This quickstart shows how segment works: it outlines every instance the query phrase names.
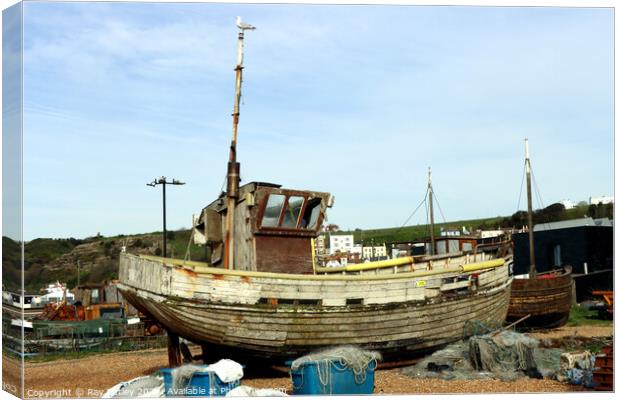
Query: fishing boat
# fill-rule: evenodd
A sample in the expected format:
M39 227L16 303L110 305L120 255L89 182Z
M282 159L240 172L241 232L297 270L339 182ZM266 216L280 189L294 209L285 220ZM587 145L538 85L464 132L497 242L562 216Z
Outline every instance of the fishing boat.
M507 260L481 253L443 256L406 257L339 267L323 267L316 263L314 240L319 234L328 209L334 205L334 198L330 193L284 188L276 184L255 181L239 187L239 164L236 159L237 130L241 89L243 31L240 27L236 71L236 90L226 192L202 209L193 222L193 240L206 246L206 262L121 253L118 288L130 303L165 326L169 340L169 361L172 366L179 364L178 340L179 336L203 346L203 355L222 354L235 359L254 358L285 361L321 348L339 345L356 345L381 352L385 360L398 360L460 340L467 325L473 322L496 326L504 321L507 313L512 279Z
M531 165L529 157L528 139L525 139L525 163L528 209L528 231L530 264L529 273L525 276L516 276L512 283L512 289L510 299L510 305L507 318L510 322L522 320L521 326L528 328L550 328L562 326L568 321L572 302L573 279L571 275L572 268L568 266L539 274L536 267L534 247L534 234L532 212L531 177Z

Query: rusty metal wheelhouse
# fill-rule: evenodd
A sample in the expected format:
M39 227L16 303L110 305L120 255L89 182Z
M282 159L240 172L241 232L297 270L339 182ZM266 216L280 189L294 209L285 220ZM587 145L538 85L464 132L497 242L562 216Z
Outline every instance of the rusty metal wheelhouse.
M304 274L313 272L313 260L312 241L318 234L325 216L325 210L333 204L333 197L328 193L281 188L280 185L258 182L251 182L239 188L239 197L235 204L234 233L235 242L234 255L235 262L230 269L254 271ZM221 197L204 208L194 223L194 242L207 245L207 262L214 267L223 267L225 244L225 223L229 211L224 196Z

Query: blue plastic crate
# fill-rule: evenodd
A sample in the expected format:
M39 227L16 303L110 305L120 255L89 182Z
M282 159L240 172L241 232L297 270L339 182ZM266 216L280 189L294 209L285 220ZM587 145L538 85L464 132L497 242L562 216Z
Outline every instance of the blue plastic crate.
M323 371L325 363L314 361L305 362L298 369L291 369L291 375L293 383L293 395L336 395L359 394L373 394L374 388L374 379L377 363L373 360L368 365L365 376L357 379L353 371L338 361L330 362L325 374ZM319 374L319 364L321 364L321 377Z
M228 383L222 382L214 372L195 372L190 379L186 388L181 388L175 391L172 385L172 373L173 369L169 368L165 368L160 370L164 380L164 392L165 396L175 397L186 396L200 396L204 397L225 396L231 390L239 386L239 380Z
M171 373L172 369L170 368L163 368L165 369L160 369L159 372L163 376L164 384L164 395L167 396L173 396L172 391L172 375Z

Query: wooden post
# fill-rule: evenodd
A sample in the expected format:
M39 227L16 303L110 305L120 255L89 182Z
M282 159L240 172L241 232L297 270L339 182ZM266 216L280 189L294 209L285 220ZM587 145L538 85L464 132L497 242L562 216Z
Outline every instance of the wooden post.
M532 279L536 278L537 272L535 262L534 240L533 223L533 218L531 186L531 166L529 156L529 150L528 141L529 140L525 139L525 154L526 156L525 160L527 192L528 216L528 229L529 251L530 266L529 269L529 278Z
M167 329L167 335L168 339L167 343L168 353L169 367L174 368L181 365L181 360L180 347L179 336Z
M202 344L201 347L201 353L202 351L201 358L202 360L205 365L209 364L208 356L208 352L209 350L207 345Z
M236 149L238 128L239 116L239 106L241 95L242 76L243 64L243 46L244 34L242 29L238 35L237 64L235 69L236 73L235 98L233 113L233 132L231 141L227 175L227 204L225 234L224 268L229 269L234 269L234 215L238 196L239 184L240 165L236 160Z
M434 224L433 196L432 179L432 174L430 166L428 172L428 190L429 202L430 224L430 254L435 256L436 252L435 247Z

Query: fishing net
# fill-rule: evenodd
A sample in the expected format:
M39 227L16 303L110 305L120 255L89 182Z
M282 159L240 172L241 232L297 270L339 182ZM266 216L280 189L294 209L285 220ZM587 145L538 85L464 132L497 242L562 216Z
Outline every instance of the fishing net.
M303 365L310 363L315 364L320 383L325 387L331 387L332 377L332 371L336 371L341 372L349 369L353 372L356 384L360 385L364 383L366 379L368 369L373 370L377 367L377 363L381 360L381 353L374 351L369 351L353 346L342 346L327 349L304 356L294 360L291 366L291 371L301 371L303 381Z
M515 371L521 371L526 372L528 376L540 374L537 370L532 351L538 347L538 340L515 332L506 331L498 334L476 336L469 339L469 359L474 369L492 372L503 373Z
M440 378L448 380L461 380L494 378L506 381L510 381L527 376L540 378L554 375L559 368L561 350L540 348L538 340L523 334L511 331L498 332L500 333L475 336L468 339L453 343L425 358L413 366L405 368L401 371L407 375L422 378Z
M210 367L207 365L202 365L186 364L175 368L171 371L172 383L171 391L174 395L183 393L187 389L189 382L193 375L197 372L207 372L209 375L209 381L213 383L213 373L206 370Z
M481 321L475 320L468 320L464 323L463 328L462 337L465 338L473 336L478 336L490 333L497 330L502 327L500 323L492 324L488 324Z

